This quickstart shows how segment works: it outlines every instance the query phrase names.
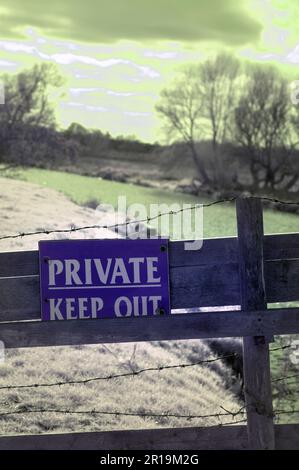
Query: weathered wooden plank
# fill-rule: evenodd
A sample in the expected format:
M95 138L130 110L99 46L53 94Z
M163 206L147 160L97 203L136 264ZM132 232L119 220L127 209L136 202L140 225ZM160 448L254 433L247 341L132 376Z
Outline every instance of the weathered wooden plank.
M209 338L281 334L299 333L299 308L291 309L274 309L265 311L249 312L229 311L181 314L167 316L93 320L56 321L54 322L28 321L5 323L0 323L0 339L7 348L86 344L129 342Z
M180 308L233 305L239 304L239 289L238 264L231 263L222 265L192 266L170 268L170 282L171 306L173 309Z
M239 288L237 270L237 265L231 264L230 265L218 266L216 270L213 266L200 266L180 268L170 268L170 275L171 305L172 309L194 307L231 305L238 304L239 300ZM36 319L40 318L40 303L39 280L39 276L29 276L20 278L8 278L0 279L0 321L11 321L32 319Z
M169 262L171 267L206 265L215 265L231 263L237 263L238 259L237 246L237 237L224 237L222 238L216 238L204 239L202 247L200 250L185 250L185 242L181 241L174 241L169 243Z
M40 449L75 450L112 450L116 449L129 450L135 450L144 449L148 450L189 449L203 450L234 449L242 450L248 448L246 430L245 426L230 426L224 427L216 426L203 428L195 427L164 429L130 430L123 431L101 432L94 432L63 434L55 434L24 436L0 437L0 450L27 449L32 449L36 450Z
M0 279L0 321L11 321L35 319L39 319L41 315L40 312L40 301L39 280L39 276L27 276L29 277L9 278Z
M48 434L8 436L0 436L0 450L116 450L120 449L127 450L244 450L249 448L248 443L246 426L229 426L197 427L135 430L92 432L62 434ZM290 425L275 425L275 432L276 450L295 450L299 448L299 425L292 424Z
M299 233L291 233L287 234L282 234L264 235L264 261L270 260L289 259L299 259ZM299 217L297 229L299 230Z
M236 262L236 238L206 239L203 249L198 252L184 251L184 242L170 242L170 266L171 304L173 309L180 308L186 308L233 305L240 305L238 266ZM26 252L0 253L0 273L7 275L12 274L11 269L16 267L18 273L24 277L0 279L0 321L35 319L40 317L39 283L38 276L38 251L30 251ZM274 258L265 262L265 277L266 291L268 302L285 302L299 300L299 259L277 259L281 256L297 255L299 234L289 234L287 235L271 235L264 238L264 245L268 258ZM28 276L28 273L35 273L35 277Z
M283 424L274 426L275 438L275 450L299 450L299 424Z
M224 237L226 238L204 239L203 246L199 251L192 251L184 250L184 241L178 241L170 242L169 247L169 259L171 267L209 265L219 265L238 262L238 249L236 237ZM34 275L38 274L39 270L38 265L38 251L17 251L15 252L6 252L0 253L0 277L8 277ZM264 236L264 260L287 259L299 259L299 234L295 234L271 235Z
M244 389L247 417L247 426L249 446L254 449L275 449L275 442L273 416L271 380L269 346L265 336L247 337L243 339L243 355ZM263 241L263 213L261 201L255 198L238 199L236 203L237 216L241 297L241 309L254 311L267 308L266 290L264 276Z
M236 238L221 238L217 239L208 239L204 240L203 246L200 250L196 251L185 250L185 245L183 241L170 242L169 247L169 259L170 267L191 266L215 264L224 264L233 262L237 262L237 251ZM38 251L19 251L15 252L8 252L0 253L0 277L9 277L31 275L38 274L39 270L38 263Z
M218 266L203 266L171 268L170 273L171 297L171 305L173 309L180 308L206 307L232 305L240 305L238 266L234 263ZM29 277L0 279L0 321L11 321L35 319L40 318L39 280L38 276ZM299 260L288 260L286 261L269 261L265 263L265 277L267 298L268 302L283 302L299 300Z
M282 302L290 302L299 300L299 259L292 259L286 260L267 261L264 265L264 272L265 278L267 299L269 303Z
M17 251L13 252L4 252L0 253L0 277L12 277L16 276L39 275L39 256L38 251Z

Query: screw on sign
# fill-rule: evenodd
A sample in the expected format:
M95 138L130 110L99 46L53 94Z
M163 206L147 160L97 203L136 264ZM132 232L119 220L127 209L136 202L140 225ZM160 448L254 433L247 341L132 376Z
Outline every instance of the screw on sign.
M137 240L83 240L41 241L39 245L40 257L40 273L42 320L64 320L131 317L159 315L170 313L169 289L168 239Z

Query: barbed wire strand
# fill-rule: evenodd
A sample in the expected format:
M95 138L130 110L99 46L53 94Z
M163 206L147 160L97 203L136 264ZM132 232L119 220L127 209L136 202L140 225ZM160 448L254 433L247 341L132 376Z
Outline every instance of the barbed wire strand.
M234 417L246 413L245 406L235 412L231 411L200 415L194 414L178 414L170 412L156 413L158 412L141 412L121 411L111 410L113 411L92 409L86 410L78 410L54 408L35 408L15 410L5 411L0 411L0 418L6 416L22 414L41 413L51 413L66 414L83 415L81 414L99 415L135 417L148 418L174 418L191 420L196 419L221 418L221 417L232 416ZM283 414L295 414L299 413L299 410L296 409L292 410L273 410L272 418Z
M299 202L295 201L283 201L276 198L264 196L254 196L252 197L266 202L270 202L272 203L286 205L299 206Z
M228 411L216 413L200 415L194 414L178 414L170 412L159 413L153 412L142 412L120 411L112 410L112 411L92 409L90 410L78 410L54 408L33 408L16 410L4 411L0 411L0 417L12 415L31 413L50 413L73 414L77 414L106 415L134 417L151 418L165 418L165 417L191 420L196 419L219 418L227 416L232 416L234 417L245 413L244 407L243 407L236 411Z
M291 375L283 377L277 378L272 380L272 384L273 383L286 380L291 379L297 377L299 377L299 373L297 374Z
M75 385L79 384L84 385L92 382L101 381L107 381L122 378L136 377L147 372L160 372L166 370L177 369L182 368L180 369L195 367L201 365L207 365L219 361L235 357L235 358L243 356L237 352L225 355L219 356L216 358L212 358L189 363L179 363L177 364L143 368L134 371L116 374L112 374L104 376L100 376L90 377L86 379L71 380L48 383L37 383L17 385L6 385L0 386L0 390L6 390L30 388L39 388L69 385ZM291 345L287 345L278 348L270 349L270 352L285 349L291 347ZM284 380L294 377L298 375L283 377L273 380L273 382Z
M182 363L178 364L161 366L139 369L135 371L116 374L112 375L92 377L85 379L55 382L51 383L40 383L17 385L0 386L0 390L11 389L33 388L46 387L79 384L86 384L95 381L107 380L111 380L121 378L135 377L147 372L160 372L166 370L182 368L188 368L213 363L217 361L239 356L238 352L237 353L230 354L211 359L203 360L191 363Z
M292 410L275 410L274 412L274 416L285 414L295 414L299 413L299 409L296 409Z
M196 204L187 208L182 208L177 210L173 210L168 212L164 212L156 215L152 217L148 217L143 219L128 221L112 224L100 225L96 224L92 225L88 225L80 227L72 227L68 229L44 229L36 231L26 232L10 235L5 235L0 237L0 240L20 238L36 235L47 235L57 233L71 233L83 230L98 229L116 229L123 226L127 226L140 223L148 223L152 221L160 218L167 215L176 215L183 212L193 210L199 208L205 207L205 208L213 206L217 204L221 204L227 202L233 202L237 197L231 197L233 198L228 198L210 202L211 203Z
M73 227L61 229L43 229L35 231L25 232L9 235L4 235L0 237L0 241L10 239L22 238L37 235L46 235L62 233L72 233L84 230L103 229L117 229L120 227L143 223L149 223L154 220L156 220L165 216L174 215L187 211L194 210L198 208L207 208L219 204L232 202L240 198L237 196L226 198L210 202L211 203L196 204L192 206L158 214L152 217L148 217L143 219L126 221L109 225L110 224L101 225L97 224L78 227L73 226ZM265 197L253 197L256 199L283 205L299 206L299 202L283 201L275 198Z
M275 348L273 348L269 349L269 352L273 352L281 350L286 350L284 349L292 348L292 344L287 344L289 345L282 346Z

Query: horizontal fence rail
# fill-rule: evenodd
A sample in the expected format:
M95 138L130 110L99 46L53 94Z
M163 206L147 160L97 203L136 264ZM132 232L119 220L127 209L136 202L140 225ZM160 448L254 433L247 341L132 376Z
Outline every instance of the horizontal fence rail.
M290 309L275 309L253 312L228 311L191 313L166 316L94 320L77 320L44 322L40 321L4 322L0 324L0 338L4 343L6 348L70 345L83 344L112 343L170 340L220 338L230 337L276 335L290 334L299 330L299 307Z
M171 303L172 309L240 305L240 286L238 268L238 242L236 238L205 239L202 250L190 251L184 250L184 242L169 242L170 273ZM39 268L37 251L0 253L0 322L40 319ZM265 281L267 298L269 303L294 301L299 299L299 234L264 236L265 264Z
M189 427L184 428L135 430L100 432L90 432L61 434L5 436L0 438L0 450L81 450L174 450L202 450L249 450L246 426L233 425L233 426ZM299 425L289 424L291 425L275 425L275 441L277 450L290 450L298 448L299 436Z

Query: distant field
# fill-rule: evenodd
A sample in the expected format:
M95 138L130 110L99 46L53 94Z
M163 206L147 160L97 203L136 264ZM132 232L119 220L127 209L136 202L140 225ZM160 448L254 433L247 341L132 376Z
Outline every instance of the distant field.
M190 195L134 185L98 179L98 178L76 175L69 173L37 169L28 169L24 170L18 170L15 174L16 177L31 182L50 187L64 193L74 201L79 204L85 204L92 200L100 203L111 204L116 207L118 195L127 196L127 204L141 203L147 207L151 204L171 204L176 203L193 205L210 201L212 199L203 199ZM211 237L230 236L236 234L236 224L235 209L232 204L227 203L214 206L204 209L204 237ZM286 233L299 231L299 217L295 214L291 214L265 209L264 216L265 233Z

